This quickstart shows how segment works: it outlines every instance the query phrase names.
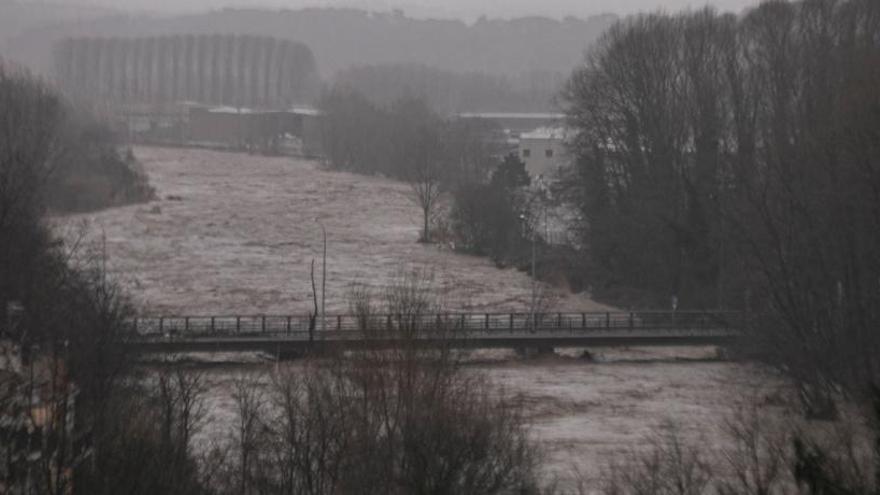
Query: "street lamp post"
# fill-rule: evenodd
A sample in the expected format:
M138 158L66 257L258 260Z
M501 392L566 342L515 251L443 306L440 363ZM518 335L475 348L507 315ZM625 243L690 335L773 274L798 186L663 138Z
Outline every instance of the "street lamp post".
M315 222L321 227L323 240L322 270L321 303L321 330L326 331L326 315L325 308L326 286L326 270L327 248L327 239L326 230L322 222L317 218L315 218Z

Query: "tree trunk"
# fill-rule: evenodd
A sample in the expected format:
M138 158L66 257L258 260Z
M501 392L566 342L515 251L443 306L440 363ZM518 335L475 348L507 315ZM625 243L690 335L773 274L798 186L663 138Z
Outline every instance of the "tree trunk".
M424 220L424 224L422 238L422 242L426 243L430 242L429 227L429 214L430 212L428 207L423 208Z

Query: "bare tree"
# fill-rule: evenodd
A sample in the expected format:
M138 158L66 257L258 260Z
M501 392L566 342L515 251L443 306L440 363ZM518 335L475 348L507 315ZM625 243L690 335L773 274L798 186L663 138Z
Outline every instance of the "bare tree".
M623 463L611 464L604 473L603 492L609 495L697 495L706 493L713 478L713 472L705 453L699 447L684 440L679 426L668 423L655 431L649 440L650 446L643 452L633 450Z
M430 220L443 191L441 163L438 151L439 147L435 136L431 136L431 131L427 129L422 129L416 147L408 179L413 199L422 211L423 225L419 241L426 243L431 242L430 227Z
M204 374L198 370L185 367L177 363L172 362L164 364L157 374L155 390L161 414L161 429L163 438L171 451L176 451L176 455L183 459L190 454L189 450L192 437L205 423L207 415L207 408L205 399L208 389Z
M237 416L237 421L233 434L235 445L235 450L238 455L237 464L237 493L246 495L257 492L255 486L260 478L260 449L263 442L263 417L266 401L258 376L241 374L233 380L232 398L235 404Z
M225 62L223 53L225 49L224 36L219 34L211 34L210 52L211 56L210 87L211 89L209 102L213 104L220 104L224 103L222 90L223 84L223 73L221 67Z
M792 483L787 469L791 461L789 448L792 425L785 426L778 420L773 420L767 412L760 410L756 399L752 399L735 409L731 415L724 420L723 429L732 444L722 450L720 454L722 464L728 467L729 476L718 481L718 489L721 494L766 495L778 493Z
M354 353L339 353L322 360L310 360L291 369L279 369L273 376L266 396L274 408L254 407L256 384L235 382L236 400L241 412L235 444L251 446L247 459L240 456L235 469L241 473L234 491L247 494L259 489L266 493L298 494L375 493L531 493L536 489L536 455L525 429L520 404L498 392L477 373L463 372L451 353L418 346L419 339L444 330L447 322L424 318L437 308L425 273L410 273L395 279L381 298L374 299L367 291L359 291L359 299L351 302L371 328L382 323L386 336L395 336L404 341L402 346L366 348ZM247 444L242 438L253 438L257 423L266 431L260 442ZM395 315L390 321L371 317L382 312Z

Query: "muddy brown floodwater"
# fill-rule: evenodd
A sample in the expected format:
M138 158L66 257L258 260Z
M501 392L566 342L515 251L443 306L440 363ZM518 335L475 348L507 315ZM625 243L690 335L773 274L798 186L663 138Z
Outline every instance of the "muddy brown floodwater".
M58 231L74 237L87 222L87 244L94 245L104 233L109 270L130 292L145 313L206 314L302 313L310 308L309 265L314 258L320 274L321 222L327 231L327 311L345 311L347 291L354 282L380 289L402 270L417 268L433 270L438 295L448 308L478 311L523 310L532 292L529 276L512 269L499 269L483 258L460 255L439 247L417 243L420 214L405 184L385 179L322 170L315 162L288 158L272 158L203 150L140 148L135 150L157 192L157 199L150 203L55 219ZM688 439L716 447L724 445L718 424L738 402L758 398L772 404L782 387L781 380L756 366L714 360L715 349L619 349L594 352L598 363L575 358L579 351L567 351L567 355L525 361L497 350L478 356L468 368L486 373L502 390L523 399L534 436L546 454L546 475L570 485L573 467L595 477L599 467L629 449L644 446L647 434L676 420ZM216 421L203 434L203 439L224 433L233 413L228 384L238 369L212 367L209 376L212 384L211 413ZM558 310L585 311L610 309L584 295L559 292ZM251 364L247 370L267 369L266 364Z
M723 432L722 425L741 406L758 404L765 415L780 417L791 414L786 406L790 392L779 377L758 366L714 360L715 350L710 348L666 348L632 349L591 350L595 361L589 362L579 358L580 350L562 350L556 355L527 360L518 358L511 350L473 351L466 359L465 372L481 372L505 394L521 401L534 439L542 457L542 474L546 483L556 483L562 493L572 493L580 480L592 489L600 485L603 469L613 463L621 464L629 453L649 447L651 437L674 427L683 441L698 446L705 455L719 454L731 445L731 439ZM199 434L195 446L202 449L228 438L236 422L235 406L232 400L233 380L241 374L261 373L261 381L267 388L275 363L228 364L207 368L210 412L207 425ZM301 363L293 362L279 365L299 368Z
M353 283L362 283L380 289L403 270L426 269L434 274L438 295L448 308L472 310L523 310L531 294L531 278L515 269L498 269L486 258L457 254L446 248L417 243L421 215L406 184L382 178L322 170L315 161L188 149L136 148L135 152L157 192L157 201L59 219L59 229L76 233L81 222L89 222L90 241L94 244L104 231L110 268L130 290L139 303L153 313L200 314L306 313L311 305L309 266L314 259L319 283L321 278L322 223L327 233L327 312L347 310L346 295ZM607 310L585 295L556 291L560 298L556 309L571 311Z

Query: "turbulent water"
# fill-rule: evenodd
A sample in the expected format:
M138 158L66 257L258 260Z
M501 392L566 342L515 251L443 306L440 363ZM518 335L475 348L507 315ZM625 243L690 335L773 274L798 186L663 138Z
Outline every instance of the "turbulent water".
M593 362L581 358L582 350L568 350L535 359L521 359L512 352L498 350L473 352L466 357L465 372L484 373L502 392L522 401L532 436L544 457L543 473L547 482L557 481L562 488L571 488L580 477L595 487L608 463L621 461L630 452L648 447L651 437L671 428L677 429L685 441L720 450L730 445L730 439L723 433L721 424L741 405L757 403L766 409L780 409L788 392L778 377L755 366L715 360L715 350L710 348L652 348L641 349L592 350ZM200 433L196 444L202 448L227 436L235 421L235 408L231 398L232 382L242 373L263 375L265 383L275 366L301 367L299 362L281 364L254 363L246 365L216 364L204 370L210 387L209 400L211 413L207 425ZM219 359L229 361L231 355Z
M135 150L159 196L150 204L117 208L91 215L56 219L58 230L75 237L82 222L87 222L90 242L105 238L109 267L147 313L206 314L304 313L312 307L308 267L314 258L320 275L322 223L327 231L327 312L347 310L346 296L353 282L363 283L378 290L403 269L419 268L432 270L438 298L449 308L483 311L522 310L531 296L531 279L513 269L501 270L484 258L459 255L440 247L417 244L420 215L406 185L387 179L324 171L314 162L200 150L141 148ZM567 351L567 355L524 360L499 350L472 353L468 369L486 373L502 390L523 400L535 439L546 454L546 476L570 484L574 470L596 477L600 467L630 449L645 445L647 435L677 419L686 438L715 446L725 445L719 430L720 419L742 401L776 404L781 381L751 365L714 360L714 348L684 349L629 349L593 351L596 362L579 359L579 351ZM212 423L201 433L201 442L221 437L230 427L234 412L229 394L231 381L237 373L268 371L272 364L210 367ZM559 311L609 310L584 295L573 295L557 290Z
M477 311L523 310L532 293L530 277L513 269L498 270L487 258L459 255L444 247L416 243L422 215L406 184L381 178L326 171L311 161L199 150L142 148L135 150L160 198L149 204L111 209L92 215L72 216L59 220L59 228L74 236L79 222L89 222L92 244L104 234L110 267L144 307L153 313L200 314L306 313L311 307L310 262L315 259L319 284L322 266L322 223L327 233L327 312L347 310L347 294L353 283L363 283L378 290L402 270L421 269L434 273L436 294L442 304L450 308ZM607 310L587 297L556 291L559 301L555 309L573 311Z

